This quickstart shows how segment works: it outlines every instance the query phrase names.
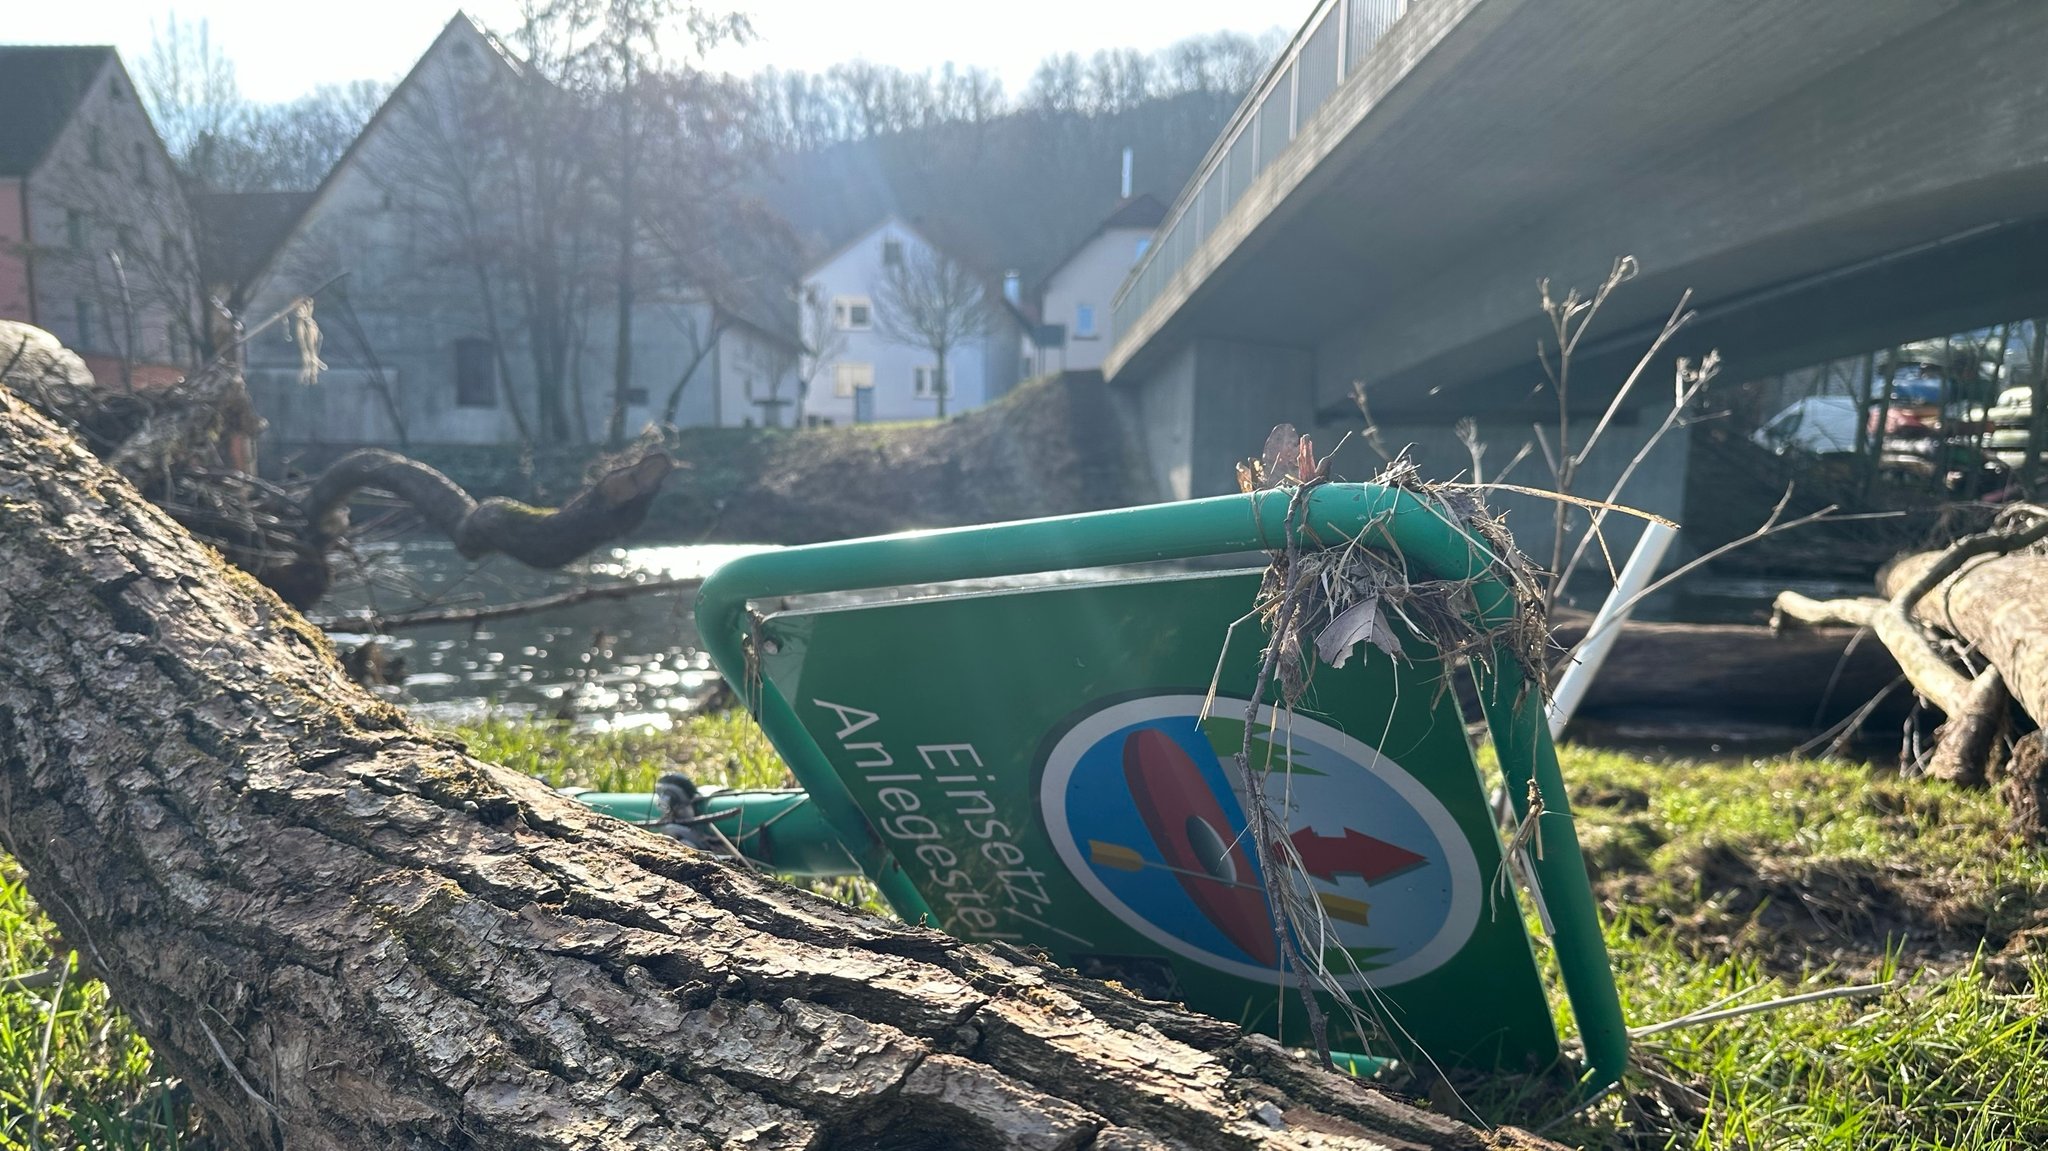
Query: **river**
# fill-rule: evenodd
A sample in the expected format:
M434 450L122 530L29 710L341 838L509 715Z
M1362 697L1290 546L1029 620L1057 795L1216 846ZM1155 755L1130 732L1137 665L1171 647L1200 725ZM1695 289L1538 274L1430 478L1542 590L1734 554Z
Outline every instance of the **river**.
M420 627L376 639L392 662L382 693L439 722L457 722L490 714L565 718L587 728L669 726L717 686L719 679L693 625L691 593L682 592L592 602L482 624ZM562 570L538 572L501 557L469 562L441 541L409 540L362 547L348 576L321 606L326 614L373 608L389 614L429 606L463 606L511 602L621 579L699 578L730 558L762 550L759 545L656 546L609 549ZM345 649L373 637L337 631L334 641Z

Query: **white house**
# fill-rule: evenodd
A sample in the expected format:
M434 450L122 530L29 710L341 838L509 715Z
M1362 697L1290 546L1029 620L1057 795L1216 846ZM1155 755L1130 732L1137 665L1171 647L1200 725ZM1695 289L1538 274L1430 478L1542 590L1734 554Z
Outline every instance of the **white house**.
M1038 294L1039 326L1032 374L1062 371L1098 371L1115 338L1111 320L1111 302L1129 273L1147 249L1167 209L1150 194L1123 199L1109 216L1042 279Z
M808 420L843 423L929 419L941 414L938 367L930 349L899 342L885 333L877 311L877 296L891 269L907 260L928 259L938 248L909 224L889 216L817 264L802 277L806 296L829 304L825 331L810 339L817 356L805 409ZM1025 366L1017 350L1027 325L996 283L983 288L984 332L949 353L945 367L950 386L943 409L946 416L970 410L1000 397L1016 384Z
M458 12L369 122L244 288L244 315L254 321L277 313L299 296L313 294L325 369L311 387L300 382L300 356L283 325L261 334L245 348L247 380L272 444L515 443L524 436L540 443L590 441L604 437L614 392L616 310L596 291L547 311L536 310L518 272L493 256L493 237L521 227L517 195L498 176L490 138L472 128L498 95L522 80L523 64L495 39ZM665 417L673 393L675 424L729 426L788 421L801 345L787 271L712 301L650 252L641 262L651 275L635 301L625 424L627 435Z

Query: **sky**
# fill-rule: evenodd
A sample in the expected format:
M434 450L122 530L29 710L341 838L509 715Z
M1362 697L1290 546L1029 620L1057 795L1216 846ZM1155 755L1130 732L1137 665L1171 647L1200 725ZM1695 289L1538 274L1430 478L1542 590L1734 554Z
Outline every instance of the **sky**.
M1028 4L956 0L739 0L748 8L758 36L749 46L721 48L711 62L729 71L748 74L767 66L815 71L855 57L918 71L950 61L996 70L1013 96L1023 90L1039 60L1055 52L1128 47L1150 51L1195 34L1227 29L1257 34L1283 23L1290 31L1313 7L1312 0L1262 4L1254 0L1036 0ZM512 25L518 0L471 0L464 4L431 0L112 0L0 0L0 41L27 43L114 43L133 71L174 9L181 23L207 22L213 42L234 62L242 94L261 102L288 100L325 83L362 79L396 80L459 7L494 29Z

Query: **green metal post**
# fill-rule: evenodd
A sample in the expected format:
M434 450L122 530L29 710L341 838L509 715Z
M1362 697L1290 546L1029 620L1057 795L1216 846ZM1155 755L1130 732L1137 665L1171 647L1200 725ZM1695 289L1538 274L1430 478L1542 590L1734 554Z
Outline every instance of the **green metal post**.
M802 878L826 878L859 874L859 867L848 854L836 829L826 820L808 792L802 789L705 789L695 808L699 815L721 817L708 822L748 859L777 874ZM576 801L604 813L633 823L650 824L664 817L658 798L650 792L584 792L575 794Z

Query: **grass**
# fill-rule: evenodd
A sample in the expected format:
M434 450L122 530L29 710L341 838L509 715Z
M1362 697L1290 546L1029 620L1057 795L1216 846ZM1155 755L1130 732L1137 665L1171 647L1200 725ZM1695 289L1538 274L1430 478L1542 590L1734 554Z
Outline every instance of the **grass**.
M104 984L81 977L75 959L54 926L28 895L14 862L0 856L0 976L13 977L0 986L0 1149L39 1149L63 1147L172 1149L182 1146L188 1131L182 1089L154 1074L147 1044L112 1005Z
M1563 756L1628 1018L1637 1025L1849 983L1888 981L1882 995L1804 1005L1664 1033L1637 1043L1638 1066L1620 1091L1587 1113L1551 1124L1549 1137L1594 1148L2015 1148L2048 1146L2048 1002L2048 857L2008 838L1997 799L1842 762L1654 763L1615 753L1567 748ZM0 985L0 1148L173 1148L191 1142L179 1089L152 1071L147 1049L97 984L66 965L62 988ZM637 791L679 767L700 781L755 786L782 784L786 773L761 734L742 715L701 716L669 732L584 734L524 723L490 721L458 731L474 753L559 784ZM44 971L66 947L27 896L12 866L0 866L0 974ZM1486 1111L1535 1127L1547 1121L1538 1092L1471 1091L1465 1096ZM872 901L872 893L846 887L838 895Z
M1622 755L1574 749L1564 757L1588 860L1601 901L1626 1017L1637 1027L1736 1002L1759 1002L1848 983L1889 982L1880 995L1802 1005L1657 1035L1637 1043L1638 1069L1617 1099L1550 1135L1564 1141L1610 1147L2025 1148L2048 1145L2048 1033L2041 1029L2048 918L2048 858L2007 835L1996 798L1838 762L1770 760L1747 763L1648 764Z

